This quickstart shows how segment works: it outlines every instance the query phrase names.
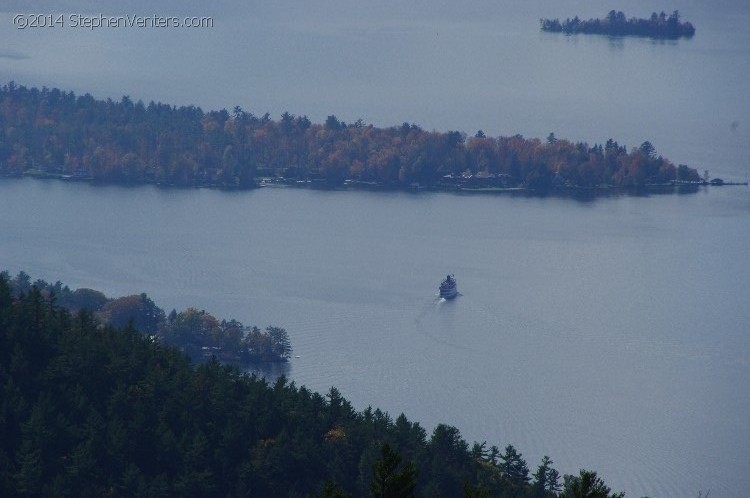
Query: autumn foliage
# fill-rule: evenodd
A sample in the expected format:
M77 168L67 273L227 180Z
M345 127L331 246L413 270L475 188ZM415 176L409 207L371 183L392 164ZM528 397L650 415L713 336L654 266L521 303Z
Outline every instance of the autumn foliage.
M253 187L258 177L284 178L291 181L319 181L335 185L346 181L388 186L456 184L455 178L502 178L502 186L545 190L556 187L642 186L657 183L698 180L697 171L686 166L681 170L657 154L649 141L630 150L610 139L603 146L557 139L552 134L545 140L516 136L492 138L478 132L473 138L457 131L427 131L413 124L381 128L358 121L349 125L330 115L324 124L313 123L306 117L285 113L276 121L267 114L258 117L237 107L230 113L226 110L206 112L195 106L177 107L159 103L134 102L125 96L119 102L53 89L28 88L10 83L0 88L0 175L31 174L110 182L153 183L188 186L207 185L230 187Z

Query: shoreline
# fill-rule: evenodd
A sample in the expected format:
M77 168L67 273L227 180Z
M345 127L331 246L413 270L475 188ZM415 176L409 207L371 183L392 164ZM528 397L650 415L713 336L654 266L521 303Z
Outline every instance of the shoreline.
M520 186L475 185L440 183L432 185L411 184L407 185L351 180L346 180L340 184L333 184L320 179L294 180L278 177L263 177L256 179L253 185L242 186L213 183L182 185L160 182L99 181L89 177L75 177L68 175L35 171L14 175L0 175L0 180L27 178L38 180L53 180L67 182L86 183L98 186L109 186L132 187L151 185L161 188L186 190L204 188L228 191L248 191L264 188L294 188L336 191L343 190L352 190L389 192L408 192L412 193L429 192L435 193L500 194L553 195L561 194L573 196L583 194L594 196L604 196L614 193L656 193L668 191L689 191L684 193L696 192L701 187L748 186L748 182L734 181L723 181L719 184L708 181L690 182L672 181L668 183L660 183L630 186L603 185L592 187L587 187L572 185L559 185L543 190Z

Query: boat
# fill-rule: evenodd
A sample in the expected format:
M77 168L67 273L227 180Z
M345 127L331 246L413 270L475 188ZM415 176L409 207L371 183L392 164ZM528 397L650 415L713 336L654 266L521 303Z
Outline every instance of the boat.
M448 275L441 283L439 289L440 297L446 299L453 299L458 295L456 279L453 275Z

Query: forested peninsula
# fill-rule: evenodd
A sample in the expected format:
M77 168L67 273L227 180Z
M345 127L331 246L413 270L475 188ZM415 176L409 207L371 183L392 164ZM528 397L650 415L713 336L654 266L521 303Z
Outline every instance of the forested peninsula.
M567 19L561 23L559 19L540 19L541 31L554 32L562 32L568 34L599 34L613 36L639 36L657 39L677 39L682 37L691 38L695 33L695 27L689 22L681 22L679 11L675 10L671 15L667 16L663 11L658 14L654 11L649 19L632 17L628 20L622 11L611 10L604 19L596 19L582 20L577 16Z
M108 299L101 291L86 288L72 289L58 281L53 284L40 279L33 282L26 272L21 271L13 279L5 272L0 273L0 277L6 280L14 297L24 295L35 289L47 300L53 300L55 304L74 313L84 310L102 324L117 328L130 326L165 345L175 346L194 361L204 361L214 356L221 361L244 367L289 361L292 350L291 342L285 329L269 325L264 331L255 326L246 326L234 319L218 319L210 313L192 307L178 313L174 308L168 315L144 293Z
M561 478L548 457L543 458L532 474L521 453L509 443L504 450L482 443L467 444L456 427L440 424L431 433L402 414L395 419L378 409L356 410L334 387L324 396L281 378L273 383L213 360L193 365L181 351L136 330L133 320L123 328L102 324L85 308L75 311L62 306L54 294L35 285L13 289L6 274L0 274L0 441L0 496L154 496L284 496L467 497L566 498L581 497L618 498L595 472L586 470Z
M259 117L236 106L231 112L225 110L205 112L198 107L136 102L125 96L119 101L101 100L56 89L27 88L10 82L0 90L0 176L26 175L117 183L153 183L162 185L249 188L269 182L293 184L352 185L398 188L487 189L527 189L537 191L572 188L639 187L700 182L698 171L685 165L676 165L659 155L649 141L630 149L609 138L603 145L557 139L551 132L545 140L515 136L487 137L481 130L471 137L459 131L426 131L412 123L382 129L359 120L348 125L331 114L323 124L312 123L307 117L285 113L276 121L267 113Z

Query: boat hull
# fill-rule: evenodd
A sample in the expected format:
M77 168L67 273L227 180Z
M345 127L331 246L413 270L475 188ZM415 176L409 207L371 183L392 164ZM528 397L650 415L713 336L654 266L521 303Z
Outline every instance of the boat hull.
M443 298L447 300L454 299L458 294L458 293L456 288L452 288L448 289L441 289L440 292L440 297Z

